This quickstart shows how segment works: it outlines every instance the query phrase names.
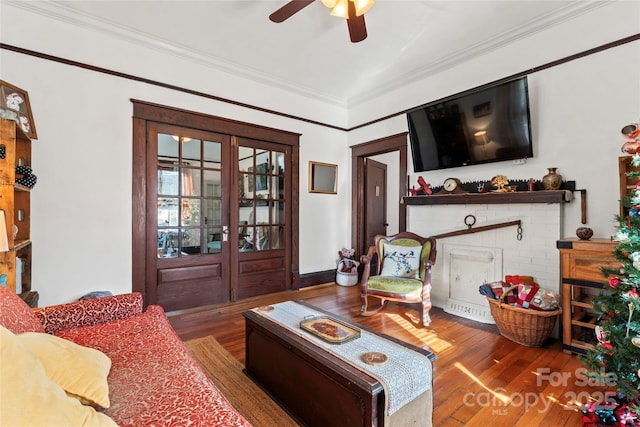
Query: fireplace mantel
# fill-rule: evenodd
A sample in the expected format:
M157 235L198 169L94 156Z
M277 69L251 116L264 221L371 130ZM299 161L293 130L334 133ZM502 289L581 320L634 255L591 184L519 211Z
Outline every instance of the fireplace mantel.
M450 194L440 194L421 196L407 196L403 197L403 203L407 205L441 205L464 204L494 204L537 203L561 203L570 201L572 193L568 190L544 190L540 191L504 192L476 193Z

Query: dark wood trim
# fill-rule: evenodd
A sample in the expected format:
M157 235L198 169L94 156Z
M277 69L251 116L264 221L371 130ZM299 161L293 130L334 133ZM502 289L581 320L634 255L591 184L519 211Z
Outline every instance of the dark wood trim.
M545 191L519 192L483 193L455 194L451 194L403 197L403 203L407 205L440 205L463 204L505 204L528 203L561 203L566 201L565 196L565 191L561 190L543 190Z
M87 64L3 43L0 43L0 48L22 54L89 70L160 87L185 93L262 112L303 122L347 132L371 125L401 115L405 114L416 106L397 112L348 128L333 125L245 103L162 82ZM482 86L488 86L534 73L610 49L635 41L640 40L640 34L635 34L571 55L570 55L497 80Z
M336 270L323 270L325 271L320 271L309 273L299 275L299 288L303 288L322 284L331 283L335 282L336 276Z
M401 133L352 146L352 224L352 246L356 251L357 258L367 251L364 233L364 217L365 213L364 190L365 158L374 155L397 151L399 152L399 195L407 194L407 138L408 132ZM399 218L399 231L406 231L406 206L398 202Z
M132 264L132 291L141 293L146 304L148 300L146 293L146 267L144 261L146 257L146 173L147 165L145 144L134 144L132 146L133 153L132 158L133 167L132 168L132 251L133 255ZM133 118L133 141L146 141L146 121L138 118Z
M126 79L181 92L237 106L299 121L343 131L347 131L348 129L309 119L241 102L234 100L213 95L191 89L133 75L91 65L84 63L15 46L4 43L0 43L0 48L11 51L55 62L121 78Z
M134 107L133 112L134 117L142 119L207 131L270 142L295 146L299 146L299 138L301 134L272 128L206 114L153 103L139 100L131 99Z
M291 275L292 273L291 283L292 289L300 289L299 257L300 249L299 240L300 226L299 228L300 197L299 174L300 168L299 164L300 160L300 149L298 144L291 147L291 172L285 175L288 179L286 185L289 185L291 189L291 199L289 205L291 210L291 242L287 242L287 247L291 247Z

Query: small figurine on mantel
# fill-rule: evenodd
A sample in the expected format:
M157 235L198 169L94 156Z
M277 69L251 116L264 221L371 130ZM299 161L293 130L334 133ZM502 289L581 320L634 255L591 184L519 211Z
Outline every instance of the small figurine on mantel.
M409 191L411 195L411 196L422 195L431 195L432 193L432 189L431 189L429 184L426 182L422 176L419 176L417 181L419 186L416 190L413 186Z
M509 183L509 182L506 176L502 175L497 175L492 178L490 182L493 187L497 188L496 192L506 192L505 185L506 187Z

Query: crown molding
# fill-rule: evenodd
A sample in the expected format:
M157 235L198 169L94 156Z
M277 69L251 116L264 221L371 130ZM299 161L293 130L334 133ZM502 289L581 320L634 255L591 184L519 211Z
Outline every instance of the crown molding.
M236 76L278 88L342 108L347 108L347 100L321 94L310 88L291 84L281 79L274 78L259 70L232 62L223 60L166 39L159 38L109 21L99 19L91 15L76 10L62 4L50 2L9 0L3 0L3 2L24 10L49 18L101 33L126 42L139 45L215 69Z

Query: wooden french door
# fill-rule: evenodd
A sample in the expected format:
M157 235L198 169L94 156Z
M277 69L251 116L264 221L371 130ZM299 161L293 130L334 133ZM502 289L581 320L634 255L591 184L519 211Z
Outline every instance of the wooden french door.
M148 210L146 219L148 254L156 254L148 259L149 278L148 287L152 287L158 304L169 310L212 304L227 301L231 292L229 256L230 251L229 208L229 193L232 174L230 136L193 130L165 124L151 123L148 127L148 158L155 158L155 167L149 167L147 173L147 205L157 207Z
M134 102L132 286L133 290L143 293L146 304L159 304L169 311L209 305L295 288L298 284L297 223L298 207L298 134L137 101Z
M232 205L235 210L231 219L231 230L237 233L237 249L233 249L232 296L237 299L281 291L291 288L290 253L286 248L291 248L291 178L289 162L291 151L289 147L245 138L233 138L235 163L238 174L234 179L238 186L232 197Z

